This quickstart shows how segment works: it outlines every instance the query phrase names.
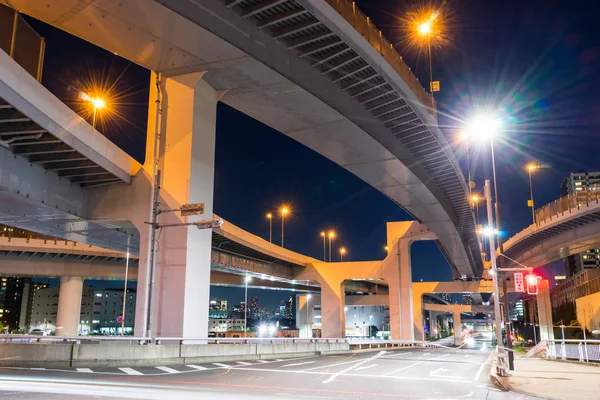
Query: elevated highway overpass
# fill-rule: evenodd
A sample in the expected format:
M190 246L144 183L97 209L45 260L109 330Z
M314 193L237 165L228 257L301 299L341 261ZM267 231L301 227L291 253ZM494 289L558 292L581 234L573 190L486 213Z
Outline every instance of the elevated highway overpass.
M0 222L35 231L124 252L128 236L133 237L140 256L140 278L136 327L148 327L153 317L160 335L185 336L187 332L205 331L204 314L197 307L208 300L208 286L210 269L190 267L212 262L211 233L187 227L163 233L157 259L157 275L151 278L149 264L151 236L148 224L152 208L151 198L157 170L161 170L160 202L173 209L185 203L204 202L206 215L212 215L216 105L219 100L286 134L347 169L389 197L427 227L452 267L454 279L479 279L483 270L472 212L466 195L467 189L458 164L436 122L434 101L423 89L397 52L363 14L347 1L301 0L219 0L195 1L147 0L115 1L49 0L43 3L21 0L11 0L11 4L21 11L152 70L146 162L141 168L123 154L111 155L104 147L93 148L90 154L72 137L46 129L34 109L24 107L33 100L13 89L14 99L6 103L52 135L46 139L63 143L41 143L42 148L64 156L52 162L74 162L64 155L83 153L85 165L73 164L78 178L58 170L46 171L47 163L35 163L30 152L20 153L19 145L3 148L4 160L9 160L11 180L0 183L1 192L8 200L0 204ZM151 280L162 282L152 301L173 312L151 317L149 294ZM14 89L24 80L35 91L49 97L35 80L22 78L22 72L4 77ZM70 135L87 144L98 133L87 128L87 134L70 130ZM161 223L187 223L187 219L173 214L161 216ZM6 57L0 61L17 71L12 59ZM65 116L50 114L51 119L64 120ZM52 101L42 107L57 107Z

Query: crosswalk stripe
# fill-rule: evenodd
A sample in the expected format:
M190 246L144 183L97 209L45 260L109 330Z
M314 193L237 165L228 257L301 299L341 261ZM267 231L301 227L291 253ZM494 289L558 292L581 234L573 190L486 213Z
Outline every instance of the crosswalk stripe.
M156 368L169 373L178 373L180 372L176 370L168 367L162 366L157 366Z
M76 371L79 372L89 373L93 373L93 371L91 369L87 368L76 368Z
M185 365L188 367L198 370L203 371L201 370L205 370L208 368L200 366L191 364L189 365Z
M131 368L126 367L117 368L120 370L123 372L124 372L129 375L142 375L144 374L140 372Z
M237 364L243 365L245 366L252 365L252 363L240 361L238 361Z
M231 365L220 363L212 363L213 365L225 368L231 368Z

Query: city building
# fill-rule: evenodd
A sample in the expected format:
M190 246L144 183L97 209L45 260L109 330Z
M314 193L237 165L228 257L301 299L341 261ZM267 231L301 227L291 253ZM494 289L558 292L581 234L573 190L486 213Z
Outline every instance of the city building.
M576 299L591 295L600 291L600 268L598 269L585 269L574 276L568 278L562 283L551 290L550 293L555 322L561 319L566 323L573 319L578 318L576 314Z
M2 324L4 330L10 332L19 328L20 327L21 313L21 307L23 296L23 292L25 285L32 281L30 278L22 278L4 277L0 279L0 321Z
M260 318L259 298L255 296L250 299L250 302L248 310L248 314L256 318Z
M116 320L122 313L124 290L116 289L95 290L90 286L84 285L83 290L80 314L80 324L79 333L84 334L102 334L115 335L121 333L121 323ZM58 306L59 286L37 288L34 295L30 296L31 302L31 318L28 322L29 330L38 330L48 333L61 334L57 331L56 322ZM135 304L136 296L134 290L128 290L127 294L124 323L124 334L132 334L135 317Z
M441 298L445 301L450 304L452 303L452 294L450 293L442 293L441 296Z
M291 296L285 304L284 318L291 319L293 318L295 314L294 307L295 296Z
M598 196L595 191L600 191L600 172L588 172L571 173L567 178L565 178L560 188L561 196L574 195L577 204L582 204L589 200L591 194ZM571 255L563 259L566 276L571 277L588 268L600 268L600 249L594 248L582 253Z
M345 309L346 335L349 336L370 336L371 328L372 326L376 327L378 331L389 331L389 307L385 306L347 306ZM319 313L314 315L315 323L318 319L319 327L320 329L320 306L319 308Z
M473 298L472 296L467 294L462 296L462 304L465 305L472 305L475 303Z
M519 298L514 302L510 302L509 304L510 318L512 321L516 321L523 322L525 314L524 310L525 306L523 298Z
M235 332L239 332L244 330L244 319L224 318L226 319L209 319L208 331L214 333Z

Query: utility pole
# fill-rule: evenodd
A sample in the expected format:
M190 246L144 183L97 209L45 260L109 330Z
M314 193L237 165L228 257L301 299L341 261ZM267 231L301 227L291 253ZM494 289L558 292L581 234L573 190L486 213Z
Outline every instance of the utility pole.
M500 306L499 298L500 296L498 278L499 280L499 272L497 266L495 247L495 232L493 221L492 203L490 181L485 180L484 194L486 198L488 222L488 224L491 229L489 236L491 268L493 273L494 295L494 308L496 331L498 366L499 369L498 374L502 376L506 376L502 335L502 330Z

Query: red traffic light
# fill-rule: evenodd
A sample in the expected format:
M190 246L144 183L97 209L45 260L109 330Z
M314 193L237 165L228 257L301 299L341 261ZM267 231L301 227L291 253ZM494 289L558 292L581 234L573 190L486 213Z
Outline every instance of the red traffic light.
M525 278L527 289L527 294L532 295L537 295L538 293L538 281L539 277L535 275L531 274L529 274L525 276Z

